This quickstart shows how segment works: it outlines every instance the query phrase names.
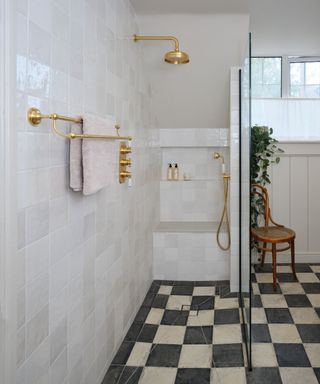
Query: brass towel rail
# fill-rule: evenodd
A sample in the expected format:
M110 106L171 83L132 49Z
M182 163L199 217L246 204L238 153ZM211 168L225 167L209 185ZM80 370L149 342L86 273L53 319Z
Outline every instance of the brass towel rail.
M117 136L109 135L87 134L81 134L70 132L72 133L66 133L58 129L56 125L56 121L59 120L66 121L78 124L83 124L83 120L80 118L74 118L57 114L55 113L47 115L42 114L40 110L36 108L29 108L27 115L28 120L31 125L35 126L39 125L42 121L42 119L49 119L53 121L53 129L56 134L61 137L69 139L74 139L78 138L83 139L95 139L118 140L126 140L131 141L133 137L129 136L120 136L119 133L120 126L115 124L115 128L117 131Z

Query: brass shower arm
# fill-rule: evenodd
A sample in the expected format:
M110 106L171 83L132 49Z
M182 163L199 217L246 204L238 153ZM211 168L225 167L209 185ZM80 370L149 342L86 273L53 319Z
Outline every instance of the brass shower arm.
M137 34L133 35L133 40L136 42L141 40L158 41L173 41L175 45L175 51L179 51L180 49L179 45L179 41L176 37L172 36L148 36L136 35Z

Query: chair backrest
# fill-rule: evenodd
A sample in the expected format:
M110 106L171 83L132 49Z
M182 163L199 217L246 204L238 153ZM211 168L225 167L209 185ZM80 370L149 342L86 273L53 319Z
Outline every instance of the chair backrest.
M270 211L269 198L267 189L263 186L262 185L253 183L252 185L251 183L251 195L254 196L259 196L263 201L264 210L264 214L265 226L269 226L270 218Z

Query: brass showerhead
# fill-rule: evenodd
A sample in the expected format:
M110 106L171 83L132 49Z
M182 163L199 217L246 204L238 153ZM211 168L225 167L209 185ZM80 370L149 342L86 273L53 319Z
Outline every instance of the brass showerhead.
M142 40L156 40L160 41L167 40L173 41L175 44L175 50L166 53L164 58L165 62L172 64L185 64L190 62L189 56L186 52L180 51L179 42L177 38L173 36L144 36L134 35L132 39L136 42Z

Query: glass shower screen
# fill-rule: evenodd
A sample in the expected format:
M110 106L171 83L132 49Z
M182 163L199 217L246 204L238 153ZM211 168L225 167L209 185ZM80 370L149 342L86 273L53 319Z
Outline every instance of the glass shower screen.
M249 41L245 59L242 68L239 72L239 100L240 104L239 129L239 210L239 242L240 264L240 297L244 323L244 335L245 333L249 369L251 369L251 257L250 234L250 166L251 128L251 35L249 35Z

